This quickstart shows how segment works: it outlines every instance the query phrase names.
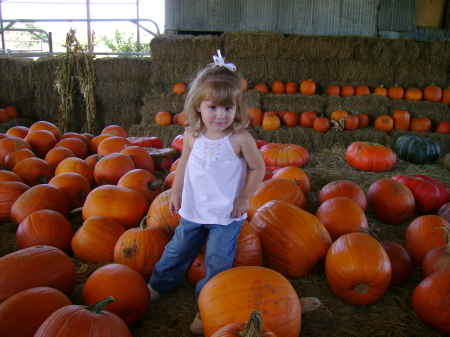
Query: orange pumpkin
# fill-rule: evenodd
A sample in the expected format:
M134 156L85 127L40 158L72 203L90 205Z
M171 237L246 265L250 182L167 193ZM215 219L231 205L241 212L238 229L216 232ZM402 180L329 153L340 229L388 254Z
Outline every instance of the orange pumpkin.
M423 93L424 100L430 102L440 102L442 99L442 89L439 87L435 85L429 85L425 87Z
M259 84L255 85L254 90L258 91L264 94L267 94L269 91L269 86L268 88L267 84L263 83L257 83Z
M121 177L117 183L117 186L129 188L138 191L147 199L149 206L153 201L162 191L162 186L163 182L161 179L157 179L153 174L146 170L140 169L134 169L127 172Z
M209 337L228 324L246 321L253 310L257 309L261 312L265 327L277 336L290 337L299 336L301 328L301 307L299 298L295 290L286 278L276 271L267 268L255 266L244 266L227 270L213 277L203 288L200 294L198 304L204 330L205 337Z
M16 174L10 171L4 170L0 170L0 182L7 181L14 181L23 182L21 178Z
M82 218L85 220L92 216L102 216L117 221L126 229L138 226L144 216L149 208L148 202L142 194L132 189L111 185L102 185L92 190L87 197L84 205L82 209Z
M86 161L76 157L68 157L59 163L55 170L55 176L60 175L58 174L66 173L70 172L77 173L84 177L91 186L94 184L94 171L90 165Z
M374 122L374 128L378 130L387 132L392 131L392 130L394 127L394 120L391 116L387 115L381 115L376 118Z
M348 115L348 112L344 110L338 109L333 111L330 116L330 120L335 121L338 123L340 123L340 122L344 117Z
M155 118L155 123L158 125L170 125L172 122L172 117L170 113L166 111L160 111L156 113Z
M81 140L77 138L69 137L71 138L66 138L61 140L57 143L55 144L54 148L61 147L67 148L73 152L75 156L81 159L85 159L88 155L89 153L89 148L86 144L86 143Z
M299 120L299 124L303 127L312 128L313 126L314 120L319 117L318 116L317 112L313 111L305 111L301 113Z
M387 97L388 93L388 90L382 85L380 85L380 86L374 89L374 94L375 94L381 97Z
M137 271L143 278L147 282L148 282L152 274L154 267L161 257L165 247L169 241L165 234L159 228L145 227L145 223L143 220L140 226L128 229L118 239L114 248L114 262L128 266Z
M363 210L356 202L349 198L345 197L335 197L327 200L320 205L315 214L316 217L323 223L330 235L332 241L336 241L340 237L345 234L356 232L362 229L368 229L369 227L367 218Z
M4 165L4 162L7 155L11 152L16 151L20 149L26 148L27 149L32 150L31 146L28 142L21 138L17 137L7 137L0 140L0 165Z
M283 115L282 120L285 125L289 127L297 126L299 123L299 114L293 111L286 111Z
M414 101L418 101L422 100L423 96L423 91L417 88L409 88L405 91L405 96L403 97L407 100Z
M291 181L300 187L305 197L308 197L310 190L310 183L309 179L307 175L301 168L294 166L285 166L275 171L271 178L278 178L285 179Z
M282 200L290 203L302 209L306 209L306 199L304 194L298 185L291 181L286 179L272 177L272 178L262 182L257 190L250 199L247 219L251 220L256 211L267 202L273 200Z
M391 263L392 269L392 274L391 278L390 285L395 287L399 287L403 285L407 282L411 275L412 271L412 264L411 259L408 253L404 247L397 242L387 241L382 241L382 245L389 257Z
M369 126L369 121L370 123L369 116L365 113L358 112L357 111L356 116L358 119L358 128L365 128Z
M99 155L105 156L112 153L118 153L120 152L127 147L132 145L131 141L129 139L119 136L111 136L102 140L98 145L96 153L101 154ZM83 159L87 157L82 158Z
M285 92L285 83L277 80L272 83L272 92L276 94L286 93Z
M0 303L14 295L24 290L36 287L50 287L56 289L69 296L75 288L76 280L75 266L69 257L59 249L54 247L41 245L15 251L0 258Z
M173 86L173 93L178 94L184 94L186 91L186 85L183 83L182 83L178 82L180 83L175 83Z
M48 183L61 189L66 196L69 203L69 210L71 211L77 208L82 207L85 201L87 196L91 191L91 184L87 180L87 179L78 173L74 172L64 172L54 176Z
M347 85L345 85L341 87L341 96L344 97L354 96L355 94L355 88L353 86Z
M172 190L170 189L159 194L154 200L148 209L146 221L146 227L156 227L161 229L170 240L172 237L175 229L178 225L180 221L181 217L178 213L171 214L169 210L169 202L171 195Z
M367 142L355 141L347 148L345 158L349 165L358 170L373 172L383 172L392 168L396 162L396 154L389 148L380 144Z
M372 183L367 192L367 200L369 207L376 218L385 223L395 225L400 224L406 221L414 214L415 206L415 202L413 194L406 185L393 179L387 178L383 178Z
M10 119L14 119L19 117L19 113L17 107L13 106L6 106L5 109L6 110L8 114Z
M60 138L61 134L57 126L50 122L44 121L38 121L34 123L29 127L29 132L31 132L39 130L46 130L52 132L55 137L58 141Z
M21 177L22 181L26 184L31 187L40 184L46 184L54 176L54 172L50 165L42 159L35 157L29 157L17 163L14 167L12 171Z
M211 337L239 337L248 335L250 333L257 333L257 336L264 337L276 337L276 335L267 329L263 329L262 318L261 314L257 311L253 311L250 316L249 320L246 322L232 323L228 324L214 333Z
M50 131L44 130L35 130L37 131L29 132L24 139L31 145L32 149L36 156L43 159L48 152L56 145L57 141L55 137Z
M329 199L336 197L346 197L351 199L357 203L361 208L364 212L366 209L367 199L365 193L359 185L352 181L346 180L336 180L338 181L333 181L327 184L319 191L318 198L319 206Z
M82 300L84 305L89 306L94 304L108 296L112 296L116 301L107 305L104 309L113 313L120 317L129 327L139 322L147 313L150 303L150 292L147 284L140 274L132 268L125 265L117 264L109 264L98 269L90 275L86 282L82 292Z
M136 169L142 169L152 173L154 172L154 164L153 160L151 156L147 150L140 146L129 146L120 151L120 153L124 154L130 157L132 160Z
M81 260L90 263L106 263L114 261L114 253L115 245L120 237L126 230L123 226L116 221L111 219L99 216L93 216L86 219L81 226L76 232L71 241L71 245L74 255Z
M102 136L104 134L112 136L117 136L127 138L128 136L128 135L125 129L117 125L109 125L104 128L103 129L101 132Z
M101 135L99 135L95 137L91 140L89 148L91 153L93 154L97 154L98 153L97 150L99 145L103 140L112 136L105 134Z
M446 104L450 104L450 87L446 88L445 87L442 91L442 98L441 103Z
M357 232L343 235L332 244L326 255L325 266L325 272L328 283L334 294L341 299L344 303L361 306L370 305L376 302L384 295L388 288L391 279L392 269L390 261L386 252L379 242L369 234Z
M274 113L270 113L263 117L262 124L262 128L265 130L273 130L277 129L281 126L281 122L279 117Z
M411 120L410 129L411 131L422 132L430 132L432 127L432 125L431 121L428 117L424 116L414 116Z
M57 166L65 159L70 157L74 157L74 156L73 152L69 149L62 147L57 147L59 148L54 148L48 151L44 159L52 168L54 170L56 170Z
M303 147L299 145L291 144L269 143L260 148L260 151L263 157L266 166L275 166L279 167L292 166L303 167L307 165L310 161L310 157L308 151Z
M4 168L8 170L12 171L17 164L25 159L35 157L37 156L30 150L25 148L24 149L20 149L16 151L11 152L6 155L4 164Z
M449 236L450 232L450 228L444 228L443 229L446 233L444 242L445 246L436 247L428 251L423 258L421 268L421 272L422 278L426 278L436 272L445 269L450 269L450 241Z
M16 137L24 139L28 133L29 132L29 128L24 126L13 126L7 130L5 134L12 137Z
M340 96L341 94L341 89L339 85L329 85L327 89L327 95L330 96L335 95Z
M450 123L447 121L441 121L436 127L435 132L442 133L450 134Z
M370 90L368 86L366 85L358 85L355 90L355 94L361 96L365 96L370 94Z
M409 112L403 109L396 109L393 114L392 116L394 123L394 128L400 130L408 131L410 128L410 116Z
M67 132L62 135L61 136L59 140L60 140L68 138L76 138L81 140L82 141L89 147L90 143L90 141L86 136L79 133L73 132Z
M349 114L343 118L345 131L346 130L355 130L358 128L359 124L359 120L357 116L353 114Z
M29 186L21 182L17 181L0 181L0 221L5 222L11 222L11 208L14 203L19 197L22 194L30 188Z
M291 94L297 93L299 91L299 87L297 83L295 82L287 82L286 85L285 89L286 93Z
M275 270L287 277L294 278L298 278L306 276L323 269L323 265L326 253L331 243L331 239L329 234L325 227L319 219L313 215L286 201L278 200L273 200L266 203L256 211L251 220L251 224L258 233L261 241L263 256L265 260L265 266Z
M307 95L314 95L316 91L316 83L310 79L306 80L303 80L300 85L300 87L299 89L302 94Z
M175 176L175 172L170 172L165 178L163 182L162 191L166 191L167 190L172 189L173 184Z
M123 175L128 172L135 169L135 165L133 161L130 157L125 154L121 153L111 153L101 158L96 164L93 172L95 181L99 186L107 184L112 185L117 185L118 182Z
M389 88L387 93L387 97L394 100L400 100L404 98L404 89L396 84L394 86Z
M67 254L71 253L71 241L74 234L72 227L68 219L58 212L48 209L44 209L30 213L20 224L16 233L16 244L18 249L22 249L40 245L45 245L54 247L59 249Z
M262 124L263 114L262 110L257 108L249 108L247 111L250 117L250 125L254 127L255 126L260 125Z

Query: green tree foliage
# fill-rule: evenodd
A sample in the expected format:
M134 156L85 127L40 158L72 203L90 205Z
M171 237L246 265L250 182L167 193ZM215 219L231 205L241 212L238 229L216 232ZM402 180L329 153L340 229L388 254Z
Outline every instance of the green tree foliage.
M149 44L145 44L141 43L138 51L138 45L133 32L130 37L126 37L124 33L116 29L114 38L110 39L106 36L101 36L100 39L112 52L149 52L150 49Z

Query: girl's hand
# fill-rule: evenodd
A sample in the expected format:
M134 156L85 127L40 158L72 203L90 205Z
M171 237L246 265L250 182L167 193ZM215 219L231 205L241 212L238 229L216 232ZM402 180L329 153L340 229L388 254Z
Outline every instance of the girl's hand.
M181 206L181 192L180 194L172 193L169 202L169 210L171 214L171 215L175 215L179 210Z
M239 197L237 198L236 198L233 205L233 209L231 213L231 217L234 218L238 218L242 216L248 211L249 207L249 201L250 200Z

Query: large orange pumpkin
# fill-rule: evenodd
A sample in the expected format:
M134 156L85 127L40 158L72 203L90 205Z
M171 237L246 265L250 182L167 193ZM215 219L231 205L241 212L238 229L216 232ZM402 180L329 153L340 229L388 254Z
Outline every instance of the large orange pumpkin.
M383 172L392 168L396 162L396 154L389 148L380 144L374 143L355 141L347 148L345 157L348 164L354 168L360 170L372 172Z
M247 112L250 117L250 125L253 126L261 125L262 124L263 114L262 110L257 108L249 108L247 111Z
M146 170L140 169L134 169L129 171L122 176L117 183L117 186L129 188L137 191L142 193L147 200L149 205L153 202L153 201L162 191L162 186L163 182L161 179L157 179L153 174Z
M37 157L30 157L22 160L15 165L12 171L13 172L20 176L23 182L31 187L40 184L47 184L54 175L54 171L48 163L42 159Z
M122 234L126 231L124 227L116 221L100 216L93 216L86 219L71 240L71 244L74 255L81 260L90 263L106 263L114 261L114 253L115 245Z
M287 277L296 278L303 277L322 269L326 253L331 243L331 238L325 227L317 217L285 201L275 200L268 202L258 209L251 220L251 225L255 228L259 235L266 267L276 270Z
M31 132L39 130L45 130L50 131L54 135L57 140L59 140L61 135L60 131L56 125L50 122L46 121L38 121L34 123L29 127L29 132Z
M279 273L268 268L253 266L245 266L230 269L218 274L208 281L201 291L198 304L204 330L205 337L209 337L226 325L232 323L246 321L253 310L258 310L262 315L265 327L277 336L290 337L298 337L301 329L301 305L297 294L288 280Z
M175 229L178 225L180 221L181 217L178 213L171 214L169 210L169 202L171 195L172 190L170 189L159 194L153 201L148 209L146 223L146 227L155 227L159 228L164 231L169 240L172 238Z
M59 290L69 297L76 285L76 279L75 266L69 257L58 248L47 246L33 246L33 247L22 249L6 255L0 258L0 303L4 301L8 298L24 290L35 287L50 287Z
M404 89L396 84L394 86L389 88L387 92L387 97L394 100L400 100L404 98L404 93L405 93Z
M58 142L54 147L63 147L67 148L73 152L75 156L81 159L85 159L88 156L89 152L89 148L87 144L81 140L77 138L69 137L71 138L66 138L59 141Z
M140 146L129 146L120 151L120 153L124 154L130 157L132 160L136 169L141 169L146 170L151 173L154 173L154 169L155 169L153 160L151 156L147 150Z
M0 140L0 165L4 165L4 162L7 155L11 152L16 151L19 149L27 148L26 149L32 150L31 146L28 142L21 138L17 137L7 137Z
M11 222L11 208L14 203L20 196L22 194L30 188L29 186L21 182L15 181L0 181L0 221L5 222Z
M89 307L78 305L68 305L61 308L56 311L46 319L36 332L35 337L67 337L71 336L96 337L100 336L117 337L132 337L131 333L129 329L122 319L113 313L102 310L106 305L115 301L113 297L110 296Z
M52 168L54 170L56 170L56 168L64 159L75 156L71 150L63 147L57 147L59 148L54 148L48 151L44 159Z
M367 192L367 202L372 213L380 220L385 223L395 225L400 224L408 220L413 215L415 208L415 202L413 194L406 185L393 179L387 178L383 178L372 183Z
M18 197L11 208L11 221L15 224L19 224L30 214L35 211L45 209L50 209L58 212L67 217L69 210L69 204L67 198L62 190L55 186L47 184L41 184L32 187L27 190Z
M71 211L75 209L83 206L87 196L92 190L90 185L86 178L79 174L74 172L64 172L66 173L61 173L55 176L50 180L48 184L55 186L59 188L63 191L66 196L69 203L69 210Z
M272 83L272 92L276 94L286 93L285 92L285 83L277 80Z
M329 199L322 203L316 212L315 215L323 224L329 233L332 241L336 241L340 237L345 234L359 231L360 229L364 230L369 228L368 220L364 212L358 204L350 198L344 197L336 197Z
M294 166L285 166L275 171L271 178L279 178L288 180L293 182L299 186L303 193L305 197L308 197L310 190L310 183L309 179L307 175L301 168Z
M128 172L135 169L135 165L132 159L128 155L121 153L110 153L101 158L97 163L94 168L93 172L95 181L99 186L107 184L112 185L116 185L122 176ZM141 150L145 151L144 149Z
M142 220L140 227L130 228L121 235L117 241L114 248L114 262L120 264L127 265L135 270L148 282L152 274L154 267L161 257L165 247L169 241L165 234L159 228L145 227L145 222Z
M82 209L82 218L85 220L92 216L99 216L111 219L117 221L126 229L138 226L141 220L142 220L149 208L148 202L142 194L134 190L128 188L111 185L102 185L92 190L87 197L84 205Z
M123 128L117 125L109 125L105 127L104 127L102 131L101 132L102 136L104 134L112 136L117 136L127 138L128 136L127 131Z
M410 124L411 120L409 112L404 109L396 109L393 114L392 116L394 123L393 127L396 129L401 130L408 131L410 128Z
M367 200L365 193L359 185L352 181L346 180L336 180L338 181L333 181L327 184L319 191L318 198L319 206L329 199L336 197L346 197L351 199L357 203L361 208L364 212L366 210L366 206Z
M303 167L307 165L310 161L310 157L308 151L302 146L294 144L268 143L259 149L263 157L266 166L275 166L279 167L292 166Z
M67 254L71 254L71 240L74 233L71 225L68 219L58 212L48 209L44 209L30 213L20 224L16 233L16 242L18 250L38 245L45 245L55 247L61 250Z
M444 219L436 215L422 215L412 221L408 226L405 236L405 248L410 256L414 267L421 267L423 259L429 251L437 247L444 246L445 244L445 230L442 228L450 228L450 224Z
M75 173L79 174L84 177L91 186L94 184L94 172L92 168L88 163L88 162L84 160L77 157L69 157L62 160L58 165L55 170L55 176L65 173Z
M60 291L49 287L34 287L22 291L10 297L0 305L0 336L33 336L44 321L55 311L65 306L72 304L68 297Z
M5 158L4 165L5 169L10 170L12 171L17 164L25 159L35 157L37 156L30 150L25 148L23 149L19 149L19 150L8 153Z
M334 294L347 304L363 306L372 304L379 300L386 292L390 284L392 269L389 257L380 243L370 235L364 233L356 232L343 235L333 243L327 253L325 263L325 271L327 280L330 287Z
M251 220L256 211L267 202L273 200L282 200L290 203L302 209L306 209L306 199L304 194L298 185L291 181L286 179L272 177L272 178L262 182L257 190L250 199L247 219Z
M104 139L98 144L97 149L97 153L103 156L105 156L112 153L118 153L122 151L124 149L129 146L133 146L130 140L126 138L118 136L111 136Z
M31 145L32 149L36 156L43 159L48 152L53 148L57 142L56 138L50 131L44 130L35 130L37 131L29 132L24 139Z
M104 309L113 313L120 317L129 327L139 322L147 313L150 303L150 292L147 283L139 273L130 267L120 264L113 263L99 268L95 272L90 275L85 284L82 293L82 300L84 305L89 306L94 304L108 296L112 296L116 301L107 305Z

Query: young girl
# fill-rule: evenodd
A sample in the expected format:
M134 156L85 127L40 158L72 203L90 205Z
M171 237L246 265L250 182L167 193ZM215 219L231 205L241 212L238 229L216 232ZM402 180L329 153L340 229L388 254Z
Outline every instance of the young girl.
M238 235L242 224L246 218L250 199L261 183L265 172L265 164L253 138L244 128L247 124L247 112L245 100L243 96L241 77L235 73L235 66L229 63L225 64L218 49L218 56L214 56L214 62L198 73L191 84L186 99L184 109L190 126L186 130L183 137L183 148L174 179L169 205L170 213L179 212L181 220L172 239L166 247L162 257L155 267L149 283L152 302L162 294L167 293L175 289L183 279L188 268L206 240L206 277L196 284L196 300L205 283L215 275L231 267L234 259ZM204 330L198 312L190 327L193 334L202 335Z

